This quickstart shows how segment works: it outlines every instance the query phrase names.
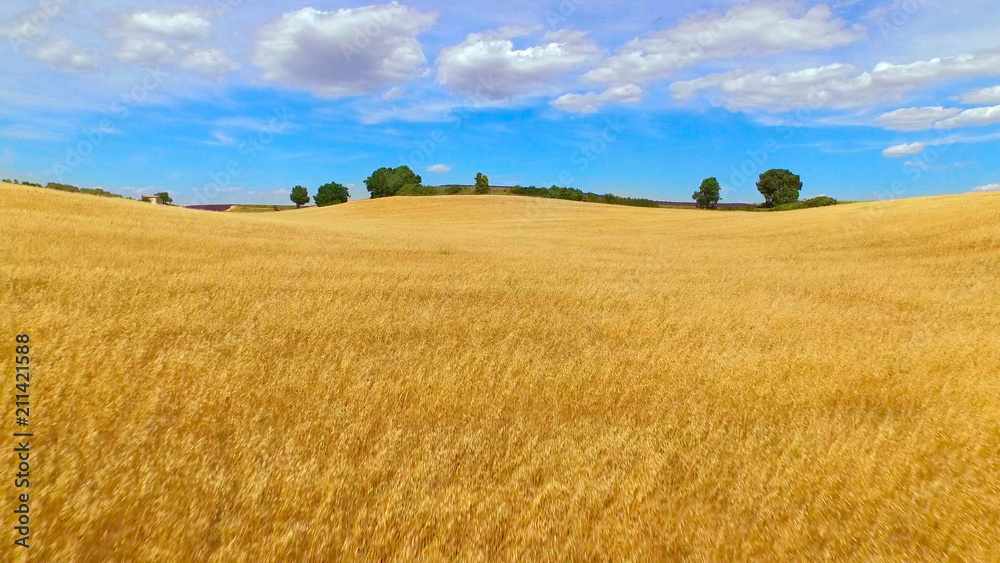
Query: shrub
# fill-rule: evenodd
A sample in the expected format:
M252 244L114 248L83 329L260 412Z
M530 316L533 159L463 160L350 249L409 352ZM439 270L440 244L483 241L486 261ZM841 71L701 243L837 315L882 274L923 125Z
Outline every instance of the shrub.
M835 205L839 203L836 199L826 196L819 196L814 198L808 199L803 201L804 206L808 208L819 207L826 206Z
M430 186L425 186L417 184L407 184L401 188L396 194L398 196L429 196L438 195L438 188Z
M80 188L75 186L57 183L51 183L51 182L46 185L47 188L61 191L74 192L81 192Z
M643 207L660 207L659 203L650 199L619 197L609 193L602 195L571 188L557 186L553 185L549 188L540 188L533 186L526 187L516 186L511 190L511 194L532 197L541 197L598 203L603 203Z
M99 188L84 188L78 190L80 193L105 197L123 198L123 196L109 192Z

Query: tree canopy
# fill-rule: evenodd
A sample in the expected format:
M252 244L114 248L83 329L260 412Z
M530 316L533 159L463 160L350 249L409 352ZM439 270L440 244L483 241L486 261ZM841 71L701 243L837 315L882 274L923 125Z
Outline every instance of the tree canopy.
M322 207L337 204L344 203L349 200L349 193L348 188L341 184L334 182L323 185L318 189L314 198L315 202L318 207Z
M422 181L421 177L413 172L408 166L403 165L393 169L384 167L379 169L374 172L365 180L366 188L370 193L372 198L386 197L395 195L404 185L420 185Z
M309 203L310 199L307 188L298 185L293 187L290 194L290 200L298 207Z
M475 194L488 194L490 189L488 176L481 173L477 173L475 179Z
M799 176L785 169L772 169L760 175L757 185L758 191L765 197L765 205L769 207L798 201L799 195L803 185Z
M168 192L160 192L154 195L165 204L169 204L173 202L172 198L169 196Z
M698 191L694 192L692 196L700 208L712 209L716 208L720 199L721 186L715 177L704 179Z

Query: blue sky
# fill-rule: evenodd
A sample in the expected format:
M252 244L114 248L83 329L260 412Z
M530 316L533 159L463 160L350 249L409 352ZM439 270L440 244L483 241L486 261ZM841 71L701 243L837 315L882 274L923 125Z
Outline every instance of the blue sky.
M107 189L131 196L167 189L179 203L286 203L292 185L314 188L333 180L350 186L353 199L367 197L363 181L375 167L408 164L429 184L470 183L480 170L496 185L568 185L590 191L665 200L687 200L703 178L716 175L723 186L723 201L760 201L753 182L761 171L786 167L803 177L803 197L824 194L847 200L1000 190L1000 31L995 2L926 0L611 2L576 0L455 3L428 1L381 3L287 0L203 0L196 2L129 0L6 0L0 10L0 176Z

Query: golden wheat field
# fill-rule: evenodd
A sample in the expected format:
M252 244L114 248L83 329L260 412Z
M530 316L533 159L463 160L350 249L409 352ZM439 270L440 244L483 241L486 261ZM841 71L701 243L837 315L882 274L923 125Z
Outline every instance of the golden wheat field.
M39 561L257 561L361 559L765 559L996 560L1000 533L1000 193L950 196L774 213L648 209L504 196L394 198L270 214L210 213L3 184L0 188L0 356L5 374L13 374L14 334L28 332L32 343L32 559ZM4 433L11 441L13 375L5 375ZM11 514L14 481L4 476L0 507ZM9 540L3 558L16 556Z

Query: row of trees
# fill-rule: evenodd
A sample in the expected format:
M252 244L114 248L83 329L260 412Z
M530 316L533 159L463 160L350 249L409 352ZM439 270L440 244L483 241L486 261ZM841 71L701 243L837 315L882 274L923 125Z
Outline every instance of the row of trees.
M376 170L364 181L372 199L397 195L421 195L435 189L422 187L422 178L404 165L394 168L383 167ZM800 177L785 169L772 169L760 175L756 188L765 198L764 207L771 207L798 201L802 185ZM613 195L601 196L554 186L550 189L526 188L515 189L514 194L584 200L588 194L609 203ZM721 199L721 187L716 177L704 179L699 189L691 195L699 208L716 209ZM346 202L349 198L348 189L342 184L331 182L320 187L313 198L317 206L321 207ZM310 198L307 188L295 185L290 194L290 199L298 208L308 203ZM489 177L478 172L475 177L474 194L488 194L490 190ZM563 194L559 190L569 190L575 193ZM543 196L541 190L547 191Z
M28 181L19 181L16 179L2 179L0 182L16 184L27 186L51 189L61 191L73 193L81 193L91 195L95 195L103 197L124 198L122 195L110 192L100 188L80 188L76 186L66 184L50 182L43 186L42 184ZM171 203L172 201L166 192L160 192L157 196L166 203Z
M761 174L756 185L758 190L765 198L764 208L796 202L803 185L799 176L785 169L772 169ZM699 208L713 209L717 207L720 200L721 188L719 182L715 177L704 179L699 189L691 195Z
M426 195L432 192L437 193L436 188L422 186L422 177L415 173L407 166L403 165L395 168L382 167L373 172L364 182L372 199L397 195ZM488 194L490 190L489 179L485 174L477 173L475 177L474 194Z
M421 192L422 184L422 178L406 165L393 168L383 167L374 171L364 182L372 198L391 197L401 192L405 194L415 194ZM313 199L316 205L320 207L347 202L349 198L349 190L343 185L335 182L331 182L320 187ZM310 197L307 188L298 185L291 189L290 199L298 207L309 203ZM481 177L488 189L488 180L483 174L477 174L477 192Z
M347 202L349 199L349 192L348 188L341 184L333 182L322 185L318 189L313 199L318 207L322 207ZM290 199L298 207L309 203L310 197L307 188L298 185L292 188L290 195Z

